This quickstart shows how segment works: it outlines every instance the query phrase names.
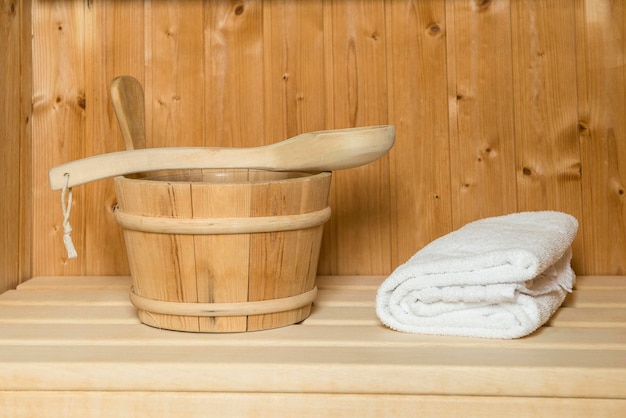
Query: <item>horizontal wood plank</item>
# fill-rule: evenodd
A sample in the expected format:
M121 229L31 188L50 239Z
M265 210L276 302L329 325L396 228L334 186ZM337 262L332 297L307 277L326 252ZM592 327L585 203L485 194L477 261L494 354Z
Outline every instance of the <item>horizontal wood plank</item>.
M177 347L189 346L212 347L236 346L241 347L323 347L334 348L389 347L407 348L431 347L445 347L457 349L479 347L489 350L495 349L503 351L519 349L568 349L572 351L597 349L626 351L626 328L588 328L544 327L528 337L510 340L497 340L461 337L445 337L430 335L409 334L396 332L379 325L371 327L351 326L292 326L259 332L224 334L210 334L180 333L153 328L137 324L99 324L95 322L88 324L79 323L67 325L63 324L0 324L1 344L15 346L41 345L74 346L142 346L153 345ZM489 358L477 359L489 364Z
M272 394L268 393L237 393L219 392L215 393L171 392L109 392L63 391L47 392L25 391L0 391L0 410L12 410L12 418L31 418L46 409L49 418L62 417L99 418L174 417L197 418L235 416L240 417L269 418L288 414L302 418L316 418L322 416L372 418L386 417L401 418L414 418L417 410L420 417L458 417L461 410L464 418L482 418L490 416L510 416L513 412L516 418L534 418L538 416L561 416L586 418L596 416L600 410L603 418L621 418L626 407L626 400L602 399L573 399L538 397L534 398L524 397L444 396L386 395L337 394L327 393L311 394L289 393Z
M229 345L208 348L203 346L180 345L175 347L151 344L132 346L9 346L0 346L0 378L3 390L90 390L141 391L193 391L327 393L372 393L440 395L580 397L626 399L626 359L622 352L595 350L508 350L465 347L379 347L362 347L346 349L335 347L257 347L253 348Z
M47 290L31 290L27 291L15 290L11 290L0 295L0 305L41 306L92 306L96 305L105 306L124 306L129 304L128 295L128 289L91 289L87 290L67 289L58 290L52 289Z
M18 290L39 290L62 289L68 288L75 289L127 289L131 284L131 276L92 276L88 277L80 276L40 276L28 280L24 282L17 287Z
M577 398L582 410L588 405L597 405L609 412L626 401L626 293L619 288L624 278L579 278L579 286L546 325L525 338L502 340L410 334L391 331L379 322L374 310L376 290L385 276L324 276L318 278L319 292L310 317L301 324L265 331L242 333L189 333L161 330L140 324L128 297L129 277L37 277L0 296L0 403L8 401L4 394L26 391L44 403L50 387L63 394L60 403L80 398L78 391L88 399L114 400L113 393L165 393L203 394L197 400L199 406L213 398L214 393L244 394L254 403L258 393L289 394L303 401L317 395L321 403L327 393L329 405L340 405L339 397L334 404L331 396L346 396L346 411L351 411L350 396L369 401L374 409L382 407L384 396L401 395L402 412L408 403L432 399L432 407L447 411L436 399L489 399L479 405L504 405L503 399L531 401L540 396L549 407L563 406L556 398ZM303 416L314 410L303 405ZM271 404L263 411L273 411Z

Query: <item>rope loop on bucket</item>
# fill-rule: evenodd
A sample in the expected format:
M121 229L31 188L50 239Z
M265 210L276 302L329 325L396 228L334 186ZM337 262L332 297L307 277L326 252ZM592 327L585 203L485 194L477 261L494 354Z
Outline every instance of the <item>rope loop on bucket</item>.
M68 187L69 181L69 173L64 173L65 180L61 196L61 201L63 216L63 231L64 229L63 241L67 252L68 258L72 259L77 257L77 253L71 236L72 228L69 221L72 204L72 188ZM66 194L67 196L67 203L66 200Z

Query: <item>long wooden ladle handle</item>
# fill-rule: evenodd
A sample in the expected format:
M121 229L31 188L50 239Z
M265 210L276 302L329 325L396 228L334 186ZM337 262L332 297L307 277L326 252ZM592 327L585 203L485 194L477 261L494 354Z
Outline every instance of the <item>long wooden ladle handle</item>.
M65 186L70 187L114 176L149 171L175 169L221 168L244 168L277 171L330 171L355 167L369 163L385 155L392 148L395 138L395 128L390 125L382 125L305 133L271 145L248 148L227 148L181 147L140 149L103 154L69 162L52 168L49 172L49 178L52 190L60 190Z

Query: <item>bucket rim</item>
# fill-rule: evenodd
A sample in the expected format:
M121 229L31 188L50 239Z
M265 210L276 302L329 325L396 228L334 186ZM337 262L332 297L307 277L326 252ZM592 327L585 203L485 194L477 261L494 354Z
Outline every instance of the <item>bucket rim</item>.
M115 182L135 182L139 181L148 184L213 184L222 186L227 185L242 185L253 184L258 185L279 183L302 182L311 181L331 177L332 172L328 171L315 172L307 171L279 171L256 169L188 169L186 170L162 170L151 172L144 172L127 175L117 176L114 178ZM281 178L271 179L219 181L199 181L187 179L163 178L153 178L161 172L164 176L168 173L172 173L172 175L185 173L194 174L222 174L247 172L270 173L274 173L278 176L281 174L294 174L294 177ZM146 177L135 177L135 176L149 175Z

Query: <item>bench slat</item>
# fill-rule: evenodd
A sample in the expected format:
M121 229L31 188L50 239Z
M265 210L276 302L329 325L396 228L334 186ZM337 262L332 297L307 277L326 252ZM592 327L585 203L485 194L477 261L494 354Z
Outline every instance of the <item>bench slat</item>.
M60 290L54 289L10 290L0 296L0 305L65 305L72 306L95 305L106 305L117 306L129 304L128 297L128 288L118 289L88 289L66 289ZM336 289L320 289L314 304L318 306L375 307L375 289L359 288L338 288ZM562 306L575 307L583 307L626 308L626 292L619 292L612 289L591 290L580 290L568 295Z
M21 290L75 288L79 289L96 288L104 289L109 288L127 288L131 283L131 276L39 276L26 281L17 287ZM317 284L319 288L335 289L344 287L377 289L386 276L367 276L345 275L343 276L317 276ZM626 277L622 276L578 276L576 282L576 288L580 290L587 289L601 289L605 288L620 289L626 289Z
M364 327L358 326L297 325L259 332L223 334L204 334L164 331L138 324L100 324L95 322L87 324L0 324L0 346L29 345L81 345L85 346L118 345L140 346L153 344L173 347L186 346L199 346L208 347L223 346L258 347L262 346L285 347L420 347L477 347L505 349L523 348L530 349L544 349L548 348L578 350L591 349L622 350L626 359L626 328L592 328L544 327L524 339L502 340L410 334L395 332L380 325Z
M381 325L374 313L375 293L384 276L325 276L318 279L319 292L311 316L300 325L257 332L230 334L195 334L160 330L140 324L128 297L129 277L47 277L35 278L0 296L0 405L7 401L2 394L22 390L45 399L45 390L76 391L94 396L98 393L149 393L240 393L272 392L276 395L300 391L299 397L327 393L350 395L359 394L357 399L389 399L382 396L407 395L414 401L437 397L450 400L489 398L496 405L507 405L502 401L538 397L546 401L562 397L577 398L582 409L586 398L593 405L606 406L607 410L626 401L626 292L620 289L626 278L580 277L576 290L547 325L528 337L512 340L498 340L406 334L393 331ZM621 402L601 404L613 397ZM66 399L78 399L73 391Z
M108 306L96 305L71 306L63 305L45 305L41 306L25 305L4 305L0 304L0 324L76 324L80 323L87 324L91 323L106 324L139 324L136 313L136 309L129 303L112 309ZM562 327L615 327L622 328L626 327L626 309L604 308L581 308L561 307L546 325ZM302 325L357 326L376 326L381 325L373 307L350 307L314 306L311 315Z
M63 417L96 418L171 417L206 418L208 411L219 411L220 416L242 416L259 417L262 410L265 417L284 416L287 410L292 417L305 418L316 418L328 415L330 410L334 418L377 418L381 417L414 418L419 410L419 416L459 416L459 411L463 411L463 418L505 417L513 415L517 418L534 418L541 416L594 417L600 410L603 418L622 418L626 409L626 400L596 399L571 399L538 397L534 398L524 397L444 396L386 395L269 393L230 393L226 392L210 393L176 392L69 392L1 391L0 396L0 410L12 410L17 417L37 417L45 410L66 411Z
M0 346L0 378L3 390L68 390L274 392L327 393L376 393L424 395L529 396L626 399L626 359L622 352L598 350L535 350L474 347L415 347L408 350L403 347L352 347L348 350L304 346L294 349L271 347L251 347L228 346L207 348L202 346L161 346L152 344L148 346L95 346L90 349L83 346Z

